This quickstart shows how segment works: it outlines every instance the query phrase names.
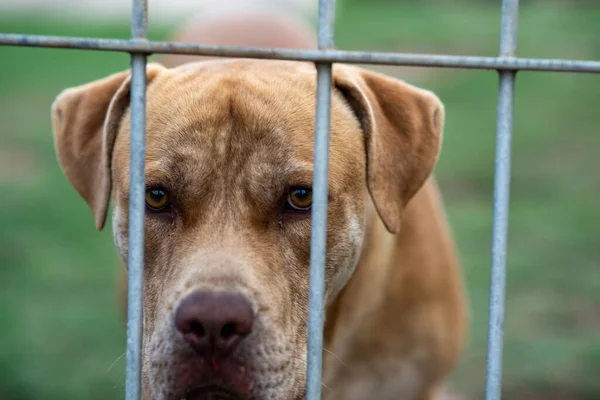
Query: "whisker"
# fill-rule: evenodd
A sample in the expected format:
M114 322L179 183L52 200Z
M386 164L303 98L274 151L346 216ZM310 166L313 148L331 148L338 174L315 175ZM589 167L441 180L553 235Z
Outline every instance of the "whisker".
M120 389L125 387L126 385L126 380L124 380L119 384L120 383L116 383L113 387L113 389L117 389L118 388Z
M126 354L126 352L123 353L123 354L119 356L116 360L111 363L106 372L108 373L116 364L117 362L123 358Z
M348 367L348 365L339 357L333 352L323 347L323 350L335 357L343 366Z

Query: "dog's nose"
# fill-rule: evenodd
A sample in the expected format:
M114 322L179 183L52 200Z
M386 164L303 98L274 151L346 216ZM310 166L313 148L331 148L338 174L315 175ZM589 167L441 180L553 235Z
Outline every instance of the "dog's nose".
M254 317L250 303L245 297L239 294L223 292L219 293L202 292L198 291L191 294L183 300L177 308L175 314L175 326L183 335L186 341L199 353L215 353L223 355L234 349L245 337L251 333Z

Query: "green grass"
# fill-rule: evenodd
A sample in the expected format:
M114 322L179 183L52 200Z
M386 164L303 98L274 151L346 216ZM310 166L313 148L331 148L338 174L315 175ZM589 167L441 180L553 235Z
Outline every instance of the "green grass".
M0 391L1 399L91 399L122 398L124 375L124 327L117 307L114 286L115 257L109 228L96 234L90 212L63 176L55 160L48 109L58 91L128 68L128 55L67 50L0 48L0 189L3 195L0 210ZM600 397L600 235L599 186L600 122L600 76L547 73L519 73L517 80L508 266L504 375L505 398L590 399ZM444 149L436 172L445 195L449 215L459 245L470 298L472 314L470 344L451 384L461 392L481 398L484 381L491 232L497 78L495 72L404 68L385 70L436 92L446 105L447 116ZM485 55L497 55L499 39L499 4L476 5L373 1L370 8L357 0L341 1L336 28L338 48ZM523 4L519 26L519 55L529 57L600 59L600 7L550 6L538 1ZM126 21L108 24L1 15L1 32L125 38L130 33ZM169 28L151 25L151 37L164 40Z

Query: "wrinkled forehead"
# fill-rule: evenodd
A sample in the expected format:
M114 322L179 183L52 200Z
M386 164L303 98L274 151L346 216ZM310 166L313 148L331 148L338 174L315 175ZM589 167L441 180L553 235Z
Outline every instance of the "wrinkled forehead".
M226 62L207 62L190 65L161 73L147 89L147 171L149 175L169 172L182 177L190 172L190 168L218 171L238 176L247 168L261 169L282 173L311 175L313 163L316 75L313 65L286 62L239 60ZM331 120L331 173L333 177L351 164L356 164L364 154L362 134L355 119L340 97L334 96ZM115 162L127 164L128 151L129 119L127 114L123 121L117 144L120 153ZM129 169L124 165L118 168L124 172Z

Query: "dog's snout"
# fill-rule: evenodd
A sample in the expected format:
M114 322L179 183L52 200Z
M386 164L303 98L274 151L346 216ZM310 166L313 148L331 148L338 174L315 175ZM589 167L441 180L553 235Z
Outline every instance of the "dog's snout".
M251 333L254 320L252 308L249 302L244 296L234 293L228 293L194 292L183 300L177 308L175 314L175 326L189 344L199 353L210 353L225 354L234 349L245 337Z

